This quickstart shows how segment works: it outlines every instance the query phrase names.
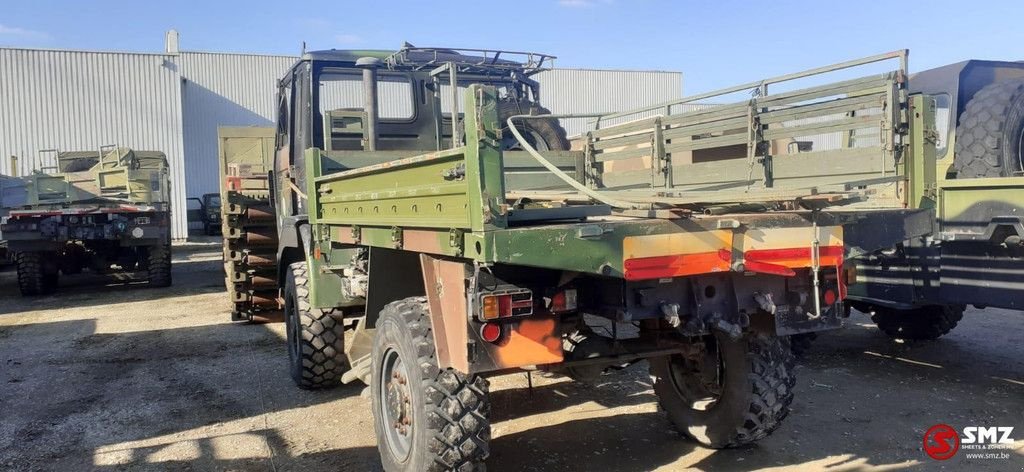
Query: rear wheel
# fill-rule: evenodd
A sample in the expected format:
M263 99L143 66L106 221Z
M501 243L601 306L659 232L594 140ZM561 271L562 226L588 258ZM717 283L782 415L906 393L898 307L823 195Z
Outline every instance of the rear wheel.
M958 322L962 319L965 307L957 305L931 305L907 310L900 310L882 307L873 307L870 311L871 317L881 331L890 337L908 340L933 340L948 333L957 326Z
M348 365L344 352L344 327L342 313L336 310L324 310L312 307L310 300L308 269L306 262L297 262L290 265L286 275L285 298L285 313L290 375L299 388L308 389L328 388L339 385L341 377Z
M56 289L59 273L53 263L56 253L34 252L18 252L15 257L17 268L17 274L20 293L24 296L37 296L51 293Z
M956 130L954 165L958 178L1001 177L1011 176L1024 170L1024 80L1016 79L991 84L978 91L965 107Z
M146 264L147 276L150 286L155 287L166 287L170 286L172 282L171 265L171 248L169 244L158 244L148 248L146 252Z
M750 334L736 340L717 330L714 334L705 336L698 355L674 355L650 360L650 371L655 380L654 388L660 403L672 422L681 432L707 447L722 448L741 446L760 440L774 431L788 414L795 384L793 355L786 339L773 336Z
M438 367L426 300L420 296L389 303L382 311L376 325L372 355L372 369L371 391L375 430L382 463L387 471L426 471L473 470L479 467L489 454L488 444L490 437L488 383L484 378Z

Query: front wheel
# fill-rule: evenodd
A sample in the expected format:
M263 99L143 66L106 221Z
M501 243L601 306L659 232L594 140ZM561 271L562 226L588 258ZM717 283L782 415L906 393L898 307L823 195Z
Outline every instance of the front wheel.
M306 262L298 262L290 265L286 275L285 294L285 312L290 374L293 380L300 388L307 389L329 388L340 385L340 380L348 365L344 351L344 327L342 313L337 310L325 310L313 307L310 300L308 268Z
M380 313L373 342L371 392L375 431L382 462L386 471L425 471L474 470L488 457L490 436L488 384L484 378L438 367L426 300L420 296L389 303Z
M649 360L650 371L655 380L654 389L660 404L672 422L682 433L707 447L718 448L736 447L752 443L770 435L788 414L795 384L793 355L786 339L773 336L750 334L735 340L716 330L715 334L705 336L693 355L684 356L679 354Z

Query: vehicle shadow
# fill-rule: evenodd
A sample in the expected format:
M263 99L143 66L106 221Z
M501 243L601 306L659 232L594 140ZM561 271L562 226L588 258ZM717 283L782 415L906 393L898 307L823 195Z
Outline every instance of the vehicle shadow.
M249 437L261 438L266 415L284 411L314 411L313 417L330 415L344 407L321 408L322 404L357 400L363 386L353 385L322 391L305 391L295 388L287 374L287 349L279 334L265 325L218 324L147 330L144 326L131 327L127 332L97 332L97 326L110 326L110 320L88 319L0 326L0 411L4 412L0 428L0 467L9 470L86 470L109 464L119 467L147 464L151 451L184 446L188 451L180 455L201 468L204 460L214 464L236 447L231 438L245 448ZM205 446L202 438L223 437ZM272 433L260 441L274 441ZM238 468L250 469L243 460ZM286 446L277 450L286 454ZM253 464L261 461L256 454Z
M0 271L0 299L10 302L0 304L0 315L31 311L109 305L190 296L209 293L225 292L223 278L223 266L218 253L211 254L208 249L195 253L175 254L172 263L172 286L164 288L150 287L143 273L94 274L89 272L60 276L57 290L51 294L34 297L22 297L18 290L16 270Z

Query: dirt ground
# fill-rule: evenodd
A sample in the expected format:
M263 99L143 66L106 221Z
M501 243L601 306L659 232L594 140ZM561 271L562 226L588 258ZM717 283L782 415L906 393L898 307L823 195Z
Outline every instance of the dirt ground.
M12 270L0 271L0 470L379 470L369 404L361 385L346 385L329 391L307 392L294 388L287 375L283 325L233 325L228 319L217 245L210 243L177 248L172 289L151 289L124 281L93 277L63 278L59 297L19 298ZM1022 470L1024 461L1024 312L974 309L954 332L936 342L904 344L883 337L864 315L854 314L845 329L821 336L799 367L793 412L774 435L749 448L720 451L706 450L680 437L657 409L645 363L638 364L591 387L534 374L532 391L524 373L492 378L493 436L490 470L753 470L878 470L935 468L985 470ZM1008 459L967 459L963 450L946 462L933 461L921 450L924 430L937 423L964 426L1014 426L1016 440Z

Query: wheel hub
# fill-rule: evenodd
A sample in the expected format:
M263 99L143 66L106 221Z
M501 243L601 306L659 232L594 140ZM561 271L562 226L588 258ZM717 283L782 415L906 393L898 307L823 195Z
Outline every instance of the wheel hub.
M672 383L681 397L685 399L692 409L699 410L706 410L712 408L722 394L722 383L724 379L722 369L722 361L717 344L712 339L707 342L697 343L692 350L685 355L675 356L670 363Z
M380 377L380 386L382 410L382 419L388 446L392 453L401 460L408 456L411 446L413 427L412 399L408 371L403 361L395 350L388 350L384 355L384 361Z

